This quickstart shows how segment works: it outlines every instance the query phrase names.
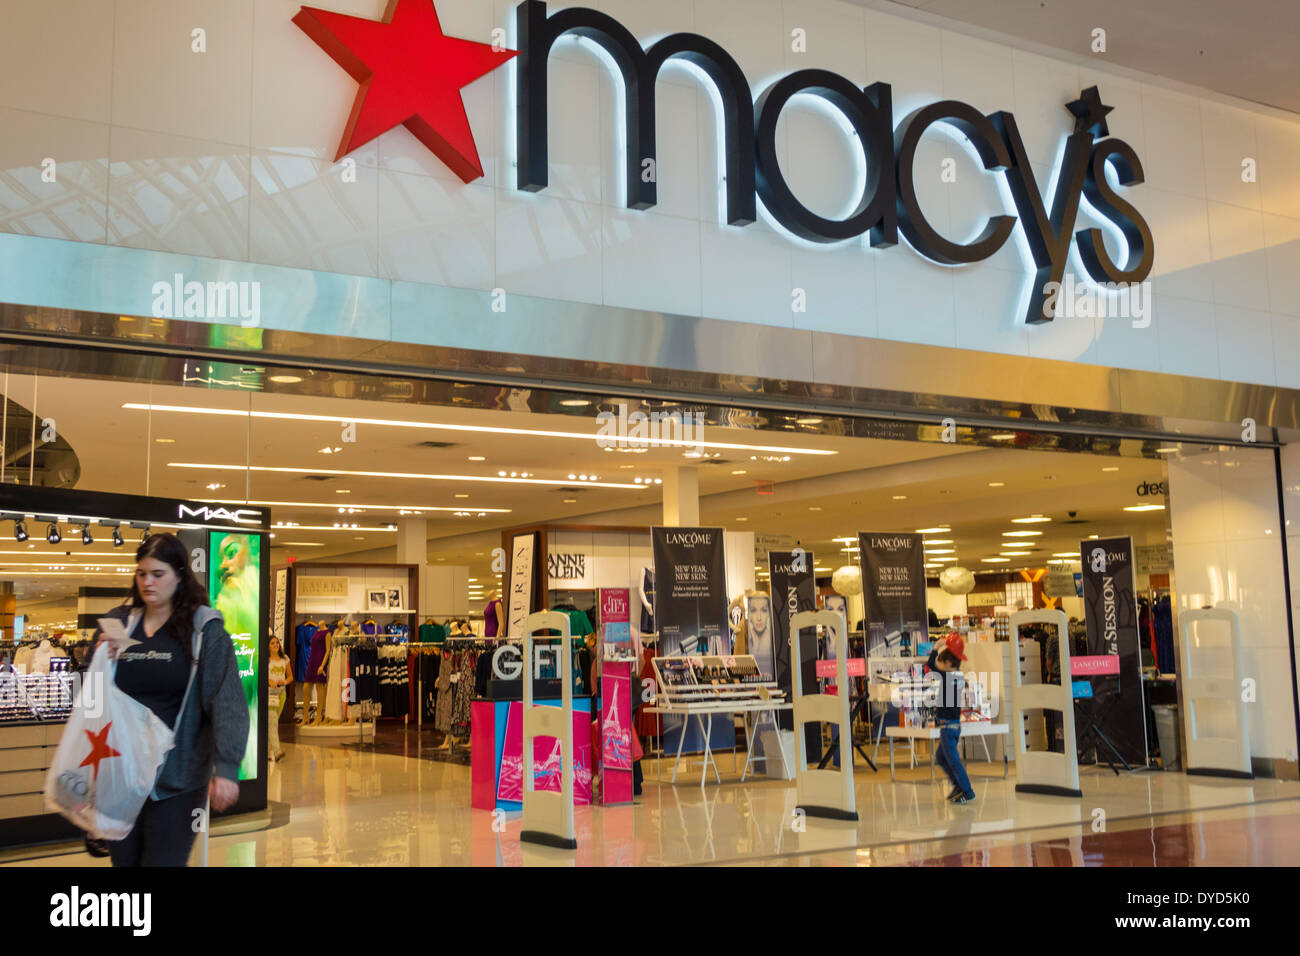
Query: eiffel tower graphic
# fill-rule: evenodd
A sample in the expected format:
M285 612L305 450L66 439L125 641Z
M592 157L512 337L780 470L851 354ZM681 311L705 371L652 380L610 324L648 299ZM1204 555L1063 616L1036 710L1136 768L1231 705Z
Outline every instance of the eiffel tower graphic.
M561 755L561 741L557 738L553 738L554 744L550 753L544 761L534 770L534 789L546 789L545 784L554 784L558 790L560 783L562 770Z
M625 737L625 733L619 717L617 705L618 690L611 694L609 711L606 717L603 732L603 742L604 756L607 763L612 769L630 769L630 747ZM616 686L622 681L614 681Z

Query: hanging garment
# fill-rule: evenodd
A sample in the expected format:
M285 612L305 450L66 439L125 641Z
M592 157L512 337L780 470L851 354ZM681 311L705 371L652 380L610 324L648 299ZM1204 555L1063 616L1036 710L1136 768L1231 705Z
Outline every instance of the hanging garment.
M648 713L648 708L643 706L637 710L634 721L634 728L638 735L650 737L657 737L660 733L659 715ZM646 647L643 656L643 661L639 676L643 686L648 682L656 680L653 662L656 653L654 647Z
M348 650L342 647L335 647L330 655L326 688L325 719L335 721L344 721L346 710L343 698L343 681L347 675Z
M311 652L312 638L317 628L313 622L306 622L297 626L295 630L294 647L294 680L301 683L307 682L307 669Z
M444 652L442 656L439 675L436 687L437 691L435 725L436 729L444 733L450 732L452 721L452 708L453 698L451 678L452 674L455 669L455 661L452 652Z
M1161 673L1169 674L1176 672L1176 657L1174 645L1170 600L1169 596L1163 596L1156 604L1153 616L1156 635L1157 653L1157 665Z
M422 719L432 721L436 720L436 714L437 688L441 657L441 653L425 653L420 656L420 669L422 692Z
M455 685L455 692L451 715L452 731L459 736L467 734L470 721L470 703L473 696L475 676L475 654L466 651L461 653L461 659L457 671L459 678Z

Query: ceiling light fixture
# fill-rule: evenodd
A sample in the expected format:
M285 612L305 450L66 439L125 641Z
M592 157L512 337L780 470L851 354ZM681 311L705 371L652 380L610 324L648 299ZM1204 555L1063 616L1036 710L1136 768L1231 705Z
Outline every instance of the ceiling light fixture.
M1155 504L1149 503L1130 506L1125 507L1123 510L1127 512L1144 512L1165 510L1164 504Z
M51 522L47 528L46 539L50 544L57 544L61 542L62 536L59 530L57 522Z
M302 382L303 378L299 376L286 374L278 374L269 377L269 381L279 384L294 384Z
M1011 519L1012 523L1025 524L1050 522L1053 519L1040 515L1035 515L1028 517Z
M982 563L1009 563L1010 559L1003 557L993 557L991 558L986 558L980 559Z
M429 512L452 512L462 510L460 506L431 506L371 504L353 506L358 510L368 509L407 512L414 514ZM321 508L333 511L338 508L336 503L285 501L244 500L239 504L273 507ZM480 509L494 513L510 513L513 509L496 508ZM205 499L202 503L229 504L216 499Z
M544 437L573 439L590 442L601 436L597 433L530 429L511 427L422 422L382 419L348 418L349 423L372 426L465 432L469 433L515 435L526 437ZM122 409L156 412L258 418L273 420L322 422L337 426L339 416L226 409L144 403L123 403ZM754 452L759 451L818 456L831 456L839 453L835 450L662 438L638 438L647 445L656 447L709 448Z
M991 488L1004 487L1005 483L1000 481L996 482L989 482L987 486Z
M168 467L196 469L242 471L264 473L315 475L334 475L348 477L360 477L406 479L430 481L448 481L529 484L548 486L563 485L564 481L557 479L495 477L489 476L330 469L187 462L169 462ZM643 490L643 486L630 483L602 482L599 487Z
M1042 531L1022 530L1002 532L1002 537L1033 537L1040 536L1044 533Z
M23 520L20 518L15 521L15 530L14 534L16 542L26 542L29 537Z
M1108 466L1101 469L1102 472L1115 472L1119 471L1119 466Z
M952 529L948 526L939 526L928 528L916 529L916 533L925 534L947 532Z
M84 546L89 546L93 544L94 540L90 531L90 526L88 523L82 526L82 542Z

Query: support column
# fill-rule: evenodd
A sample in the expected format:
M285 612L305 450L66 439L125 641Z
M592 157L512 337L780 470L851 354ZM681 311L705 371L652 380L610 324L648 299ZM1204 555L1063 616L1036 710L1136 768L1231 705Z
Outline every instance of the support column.
M405 517L399 519L397 527L396 564L416 564L423 568L427 563L427 520L423 518L413 518Z
M694 527L699 525L699 480L697 467L671 466L664 470L663 485L663 520L665 526Z

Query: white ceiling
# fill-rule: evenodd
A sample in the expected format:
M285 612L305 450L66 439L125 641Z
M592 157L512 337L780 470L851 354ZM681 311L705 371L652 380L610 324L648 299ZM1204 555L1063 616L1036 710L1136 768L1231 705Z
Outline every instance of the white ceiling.
M1300 112L1300 86L1296 82L1297 47L1300 43L1300 5L1293 0L1138 0L930 0L850 0L860 5L899 12L899 7L912 8L1060 50L1098 59L1091 49L1093 29L1106 29L1106 62L1294 112Z
M788 448L788 452L711 448L707 465L673 448L654 448L641 454L609 452L595 445L594 407L571 415L404 404L41 376L38 414L53 421L81 459L81 488L179 498L298 503L270 505L274 521L313 527L356 522L360 529L318 530L276 528L272 561L359 558L393 561L396 535L383 527L399 519L398 507L464 509L468 516L429 511L430 562L466 566L481 585L496 580L489 563L503 528L546 522L610 523L649 526L662 520L662 485L637 486L634 478L659 479L673 466L699 465L702 521L736 530L789 536L818 555L818 566L835 567L853 557L832 539L864 531L895 531L949 525L950 556L975 570L1041 567L1054 553L1074 550L1087 534L1132 534L1142 540L1164 540L1164 512L1129 513L1139 482L1163 480L1162 461L815 435L811 425L773 432L706 426L704 441ZM0 552L0 573L27 570L14 578L20 596L68 599L80 584L121 581L131 548L115 552L102 531L88 549L68 527L60 546L46 544L43 527L28 527L32 541L18 546L5 525L0 540ZM534 484L344 474L313 481L324 470L497 478L500 471L530 475ZM1002 532L1041 529L1029 553L1006 564L983 563L1006 550ZM9 394L21 404L31 402L33 380L13 374ZM579 433L585 437L484 432L487 428ZM1039 512L1052 522L1015 526L1009 519ZM216 416L163 408L215 409L238 414ZM30 574L53 564L66 568L44 579ZM596 485L568 481L568 474L599 476ZM357 422L355 443L344 440L344 422ZM248 461L256 468L288 468L287 472L244 471ZM449 448L424 448L424 441L451 441ZM759 480L773 483L770 494L758 494ZM339 507L364 507L355 514L339 515Z

